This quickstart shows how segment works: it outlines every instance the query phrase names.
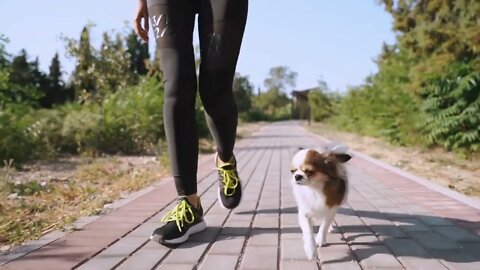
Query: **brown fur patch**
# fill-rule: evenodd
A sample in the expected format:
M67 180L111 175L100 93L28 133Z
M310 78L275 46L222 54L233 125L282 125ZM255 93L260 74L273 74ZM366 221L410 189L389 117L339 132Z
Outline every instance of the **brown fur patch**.
M330 207L340 205L344 198L346 191L346 180L340 162L334 158L333 159L331 153L322 154L313 150L309 150L306 155L304 165L301 169L305 172L313 171L312 179L316 179L325 183L322 191L326 198L326 204Z

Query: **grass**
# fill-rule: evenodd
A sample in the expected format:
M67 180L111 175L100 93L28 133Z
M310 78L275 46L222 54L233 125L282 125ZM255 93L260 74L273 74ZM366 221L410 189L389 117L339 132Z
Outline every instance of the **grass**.
M104 205L120 198L122 194L138 190L158 180L166 174L165 170L157 164L150 166L135 166L122 163L116 158L108 158L98 160L79 166L72 178L58 181L49 181L37 179L29 179L22 182L12 182L13 169L7 166L2 169L0 175L0 245L13 247L29 239L35 239L50 231L61 228L81 217L100 213Z

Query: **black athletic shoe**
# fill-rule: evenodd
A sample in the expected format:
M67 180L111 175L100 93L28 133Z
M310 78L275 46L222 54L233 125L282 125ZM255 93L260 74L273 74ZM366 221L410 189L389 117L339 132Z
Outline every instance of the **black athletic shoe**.
M159 228L155 229L150 238L152 240L164 245L170 245L179 244L187 241L190 235L200 232L206 229L206 224L203 218L203 210L199 200L199 208L196 208L189 203L186 197L181 197L177 205L163 217L161 221L167 223Z
M217 157L217 168L219 175L219 182L218 199L223 208L232 209L237 207L240 202L242 194L242 190L240 181L236 167L236 161L234 156L231 161L218 166L218 155Z

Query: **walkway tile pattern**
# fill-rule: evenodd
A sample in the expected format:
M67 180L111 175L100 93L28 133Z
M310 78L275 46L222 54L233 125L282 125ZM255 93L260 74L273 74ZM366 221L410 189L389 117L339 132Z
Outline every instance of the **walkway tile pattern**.
M191 237L190 241L172 249L147 240L153 229L158 226L162 215L174 205L176 195L172 179L164 179L150 192L87 225L83 228L4 265L0 269L79 269L83 270L100 269L261 269L480 269L480 211L443 195L356 156L349 162L350 188L348 203L344 205L335 219L336 232L328 235L327 240L328 245L319 249L320 261L308 261L303 251L301 232L298 226L295 201L289 183L289 166L292 155L301 147L319 148L323 141L307 132L297 122L284 122L269 125L256 134L239 142L236 151L244 193L240 206L232 211L225 210L217 203L217 190L216 173L213 169L213 156L199 164L199 187L208 227L206 232Z

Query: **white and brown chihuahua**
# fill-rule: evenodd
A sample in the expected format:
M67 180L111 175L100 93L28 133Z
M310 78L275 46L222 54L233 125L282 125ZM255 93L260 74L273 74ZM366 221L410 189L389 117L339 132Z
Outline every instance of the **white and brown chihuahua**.
M304 249L309 260L318 259L317 246L322 246L325 244L327 231L331 230L331 223L341 204L346 200L348 189L348 183L346 170L343 164L352 158L346 152L346 148L342 146L336 146L324 152L318 152L312 149L303 149L296 153L292 161L291 167L292 177L291 182L298 209L298 219L303 235ZM315 239L314 238L313 228L314 222L320 224L319 230Z

